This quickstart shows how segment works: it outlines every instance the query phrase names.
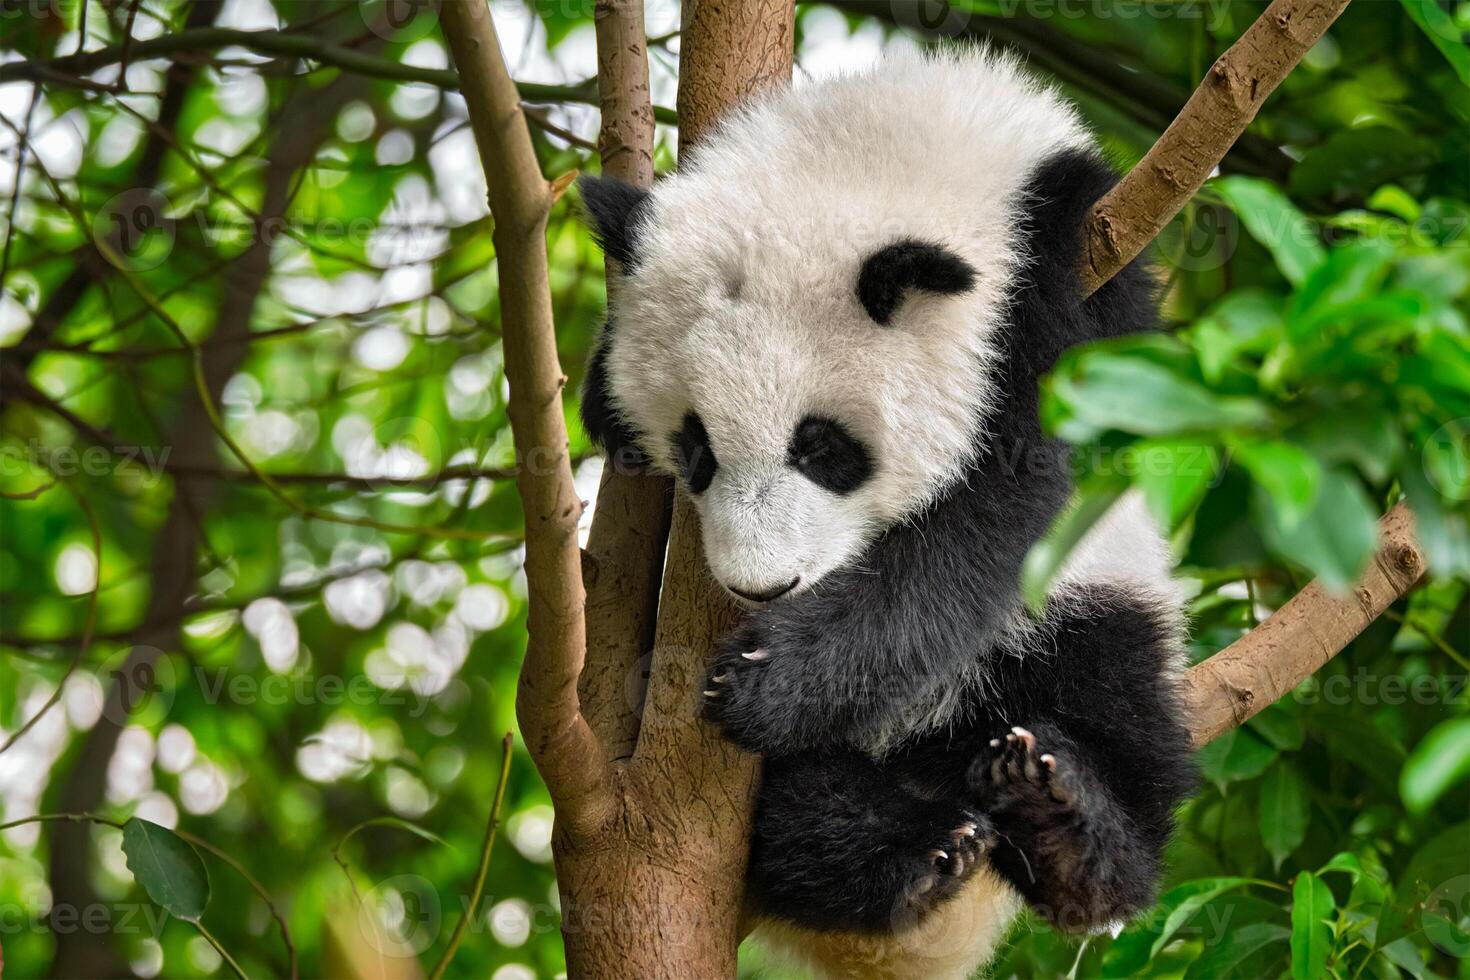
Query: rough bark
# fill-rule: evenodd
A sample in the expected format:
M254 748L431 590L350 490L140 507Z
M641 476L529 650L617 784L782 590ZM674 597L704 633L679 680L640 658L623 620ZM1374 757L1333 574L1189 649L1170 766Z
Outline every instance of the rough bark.
M1084 294L1089 295L1142 252L1195 194L1218 165L1226 150L1240 137L1268 97L1347 6L1349 0L1276 0L1215 63L1182 111L1136 167L1095 206L1089 221L1082 281Z
M636 744L649 654L653 646L664 552L668 535L673 490L672 481L659 475L622 473L610 465L604 471L582 564L587 594L587 655L578 689L588 721L612 759L628 759ZM651 103L642 0L598 0L595 10L601 125L599 140L604 174L641 187L651 185L654 176L653 149L655 126ZM618 275L615 260L608 259L606 281L615 290Z
M1400 502L1380 521L1380 542L1373 562L1348 595L1333 594L1314 581L1244 637L1195 667L1189 673L1184 694L1190 729L1196 745L1203 745L1263 710L1323 666L1422 578L1426 563L1416 540L1412 513Z

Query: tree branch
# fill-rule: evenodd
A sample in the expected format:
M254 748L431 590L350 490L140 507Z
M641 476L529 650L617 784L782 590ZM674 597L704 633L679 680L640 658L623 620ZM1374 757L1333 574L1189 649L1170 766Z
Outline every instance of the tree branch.
M588 656L578 688L588 720L614 760L631 756L636 742L642 705L641 660L653 647L661 577L672 503L672 480L655 474L625 474L608 465L604 471L588 539L584 564L587 592ZM598 0L595 12L602 125L599 140L604 174L644 188L653 182L654 120L651 107L642 0ZM606 259L608 288L615 289L618 276L615 259Z
M582 506L573 483L561 394L566 381L557 357L545 238L547 215L565 183L549 184L541 173L515 88L504 63L488 6L483 0L464 0L443 7L443 27L458 73L487 180L499 282L505 371L510 390L508 412L518 459L539 459L550 450L555 463L519 467L516 484L523 503L526 544L525 569L529 590L528 639L517 700L517 716L530 752L554 800L558 815L575 827L600 826L612 808L605 752L581 713L577 688L586 648L578 526Z
M1218 59L1182 111L1136 167L1094 206L1088 225L1082 284L1084 295L1089 295L1141 253L1203 185L1232 145L1239 138L1269 96L1346 7L1350 0L1275 0L1255 23Z
M313 34L273 30L257 31L212 27L203 27L134 42L130 47L119 45L45 61L17 61L0 65L0 84L18 80L55 80L57 76L81 76L129 58L138 61L193 52L206 52L236 45L262 54L307 59L347 71L389 81L416 82L451 91L459 89L460 78L453 70L425 68L376 57L326 40ZM529 102L599 104L595 80L573 85L553 85L528 82L514 83L520 98ZM657 122L678 125L674 111L660 107L653 110ZM453 21L456 15L446 15L445 21ZM458 1L445 7L459 6Z
M1335 595L1314 581L1267 619L1236 642L1190 670L1184 689L1187 721L1196 745L1203 745L1263 710L1325 664L1421 579L1426 563L1415 539L1413 516L1403 502L1390 510L1380 523L1380 542L1375 559L1348 596Z

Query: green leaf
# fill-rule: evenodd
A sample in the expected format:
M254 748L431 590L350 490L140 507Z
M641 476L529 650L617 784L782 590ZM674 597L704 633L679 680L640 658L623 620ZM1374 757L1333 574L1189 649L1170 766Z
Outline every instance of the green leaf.
M1300 286L1312 270L1323 264L1326 258L1326 250L1319 240L1313 225L1276 185L1258 178L1234 176L1214 180L1211 186L1221 193L1252 236L1270 251L1279 270L1293 285Z
M1267 419L1266 407L1254 399L1218 397L1201 385L1151 360L1104 351L1087 352L1053 376L1052 391L1071 411L1072 416L1059 426L1059 435L1079 442L1111 429L1152 436L1260 425Z
M1424 813L1451 787L1470 776L1470 718L1462 717L1442 722L1428 732L1410 754L1402 769L1400 787L1405 804L1412 813Z
M1283 862L1304 840L1308 822L1308 803L1305 787L1299 775L1285 761L1279 761L1268 772L1261 786L1259 813L1259 825L1263 842L1272 856L1276 869L1280 868Z
M1097 478L1080 487L1077 501L1057 519L1046 535L1030 549L1023 564L1022 575L1022 594L1029 608L1034 612L1042 611L1052 582L1073 550L1093 527L1117 501L1126 488L1127 484L1115 478Z
M1320 980L1325 974L1325 966L1331 942L1331 931L1326 921L1333 912L1335 905L1332 893L1322 881L1310 872L1302 872L1294 882L1291 918L1291 969L1293 980Z
M1256 979L1270 974L1269 966L1277 956L1277 951L1271 948L1288 940L1291 932L1286 928L1273 923L1259 922L1228 931L1219 942L1206 945L1204 951L1184 973L1184 980L1223 980L1234 977Z
M1268 493L1283 527L1295 528L1307 517L1316 501L1321 481L1321 468L1316 459L1299 447L1280 440L1232 439L1229 444L1233 452L1262 489Z
M1377 309L1372 304L1388 273L1394 252L1380 241L1361 240L1333 249L1326 261L1315 269L1293 296L1287 312L1288 334L1297 344L1310 346L1318 344L1338 331L1343 322L1353 317L1371 317Z
M1338 129L1306 152L1292 171L1290 185L1291 192L1300 198L1331 198L1342 200L1364 195L1385 183L1416 176L1439 160L1440 153L1434 142L1419 135L1382 124Z
M1464 84L1470 87L1470 48L1466 47L1462 33L1448 13L1434 0L1402 0L1402 4L1410 17L1421 29L1444 56Z
M1268 542L1277 553L1310 569L1328 589L1341 594L1347 591L1371 558L1377 542L1377 515L1371 502L1356 479L1346 471L1336 467L1323 470L1321 488L1311 513L1297 524L1290 524L1272 497L1258 487L1255 508Z
M210 886L206 868L194 848L170 830L154 823L134 817L124 823L122 847L128 867L151 900L178 918L196 922L202 915L209 900Z
M1318 875L1334 872L1342 872L1348 874L1354 881L1358 880L1366 873L1356 855L1349 852L1339 852L1318 870Z
M1375 485L1388 481L1402 455L1403 442L1392 413L1379 406L1334 406L1319 417L1308 421L1300 431L1300 443L1323 462L1339 462L1354 465Z
M1249 720L1248 726L1278 750L1287 751L1296 751L1304 745L1305 733L1301 722L1298 717L1279 705L1271 705Z
M1277 751L1247 729L1233 729L1200 749L1197 756L1203 775L1223 789L1230 782L1252 779L1262 774L1277 757Z
M1237 877L1218 877L1193 880L1180 885L1161 896L1158 904L1160 911L1168 910L1163 924L1151 947L1150 959L1156 957L1198 910L1216 897L1239 888L1249 883L1248 879Z
M1227 295L1201 318L1193 332L1193 342L1204 378L1212 384L1218 383L1227 369L1241 353L1250 351L1263 352L1280 333L1283 322L1281 297L1259 289L1244 289Z
M1134 471L1133 482L1139 488L1154 519L1167 531L1172 531L1191 513L1216 479L1220 466L1220 451L1215 445L1192 439L1161 439L1140 441L1132 449L1139 463Z

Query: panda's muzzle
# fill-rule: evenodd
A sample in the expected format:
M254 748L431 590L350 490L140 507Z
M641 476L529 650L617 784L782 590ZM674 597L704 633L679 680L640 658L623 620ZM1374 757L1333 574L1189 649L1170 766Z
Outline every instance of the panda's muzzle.
M728 585L724 587L737 596L750 602L760 604L772 601L789 592L799 584L801 578L797 576L788 583L760 592L750 592Z

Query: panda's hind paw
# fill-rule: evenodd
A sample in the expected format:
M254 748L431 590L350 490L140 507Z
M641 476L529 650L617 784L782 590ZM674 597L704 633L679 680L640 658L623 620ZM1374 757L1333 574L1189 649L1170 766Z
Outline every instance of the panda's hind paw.
M995 840L994 830L985 815L963 810L960 824L939 833L936 838L917 849L913 858L911 879L903 891L900 912L916 915L922 914L956 892L967 881Z
M1074 770L1064 752L1047 750L1048 746L1029 729L1017 726L1001 738L992 739L990 743L991 752L979 762L975 776L992 791L1007 797L1028 797L1037 802L1044 800L1063 807L1072 807L1080 804L1080 793Z

